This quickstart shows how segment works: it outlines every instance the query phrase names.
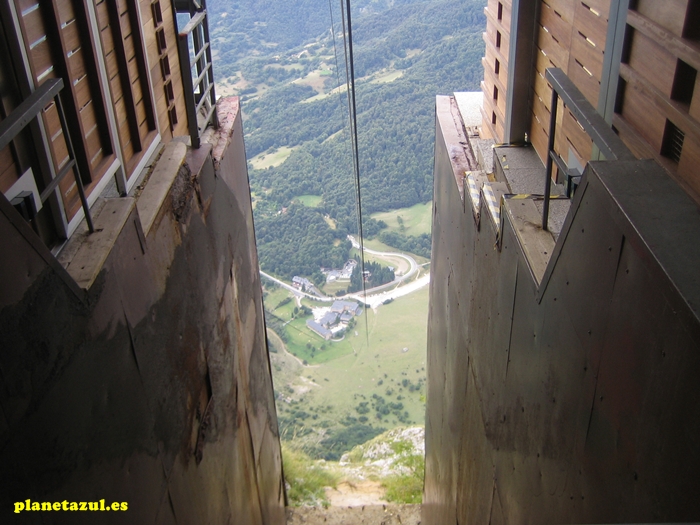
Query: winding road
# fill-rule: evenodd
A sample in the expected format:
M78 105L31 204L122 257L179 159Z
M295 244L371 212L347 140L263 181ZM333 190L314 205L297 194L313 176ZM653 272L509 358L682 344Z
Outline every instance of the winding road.
M391 282L367 290L363 293L351 293L344 296L334 297L310 294L302 291L260 270L261 276L292 292L298 297L305 297L319 301L328 302L350 298L363 302L375 308L387 300L397 298L413 292L427 285L430 280L430 275L426 275L401 287L402 283L414 276L419 270L420 266L414 258L404 253L396 252L383 252L364 247L364 252L381 257L401 258L409 262L409 271L397 277ZM360 249L360 245L353 235L347 235L355 249Z

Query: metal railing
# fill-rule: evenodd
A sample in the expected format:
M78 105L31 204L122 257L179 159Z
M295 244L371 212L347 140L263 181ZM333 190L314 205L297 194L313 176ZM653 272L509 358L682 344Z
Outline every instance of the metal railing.
M199 148L201 144L201 133L209 124L218 128L218 120L216 112L216 101L211 51L209 37L206 9L202 8L191 16L190 20L178 34L178 51L181 68L191 144L193 148ZM190 35L192 39L192 46L190 49ZM193 75L193 68L197 69ZM200 126L200 113L202 117Z
M549 135L546 164L546 174L542 223L542 229L548 230L549 205L551 188L553 163L566 175L567 183L567 194L570 198L573 191L573 179L582 177L582 173L575 168L569 168L564 161L554 150L558 99L561 97L563 102L592 140L606 160L637 160L619 137L563 71L558 68L547 68L545 74L545 78L552 87L552 96L550 108L550 116Z
M94 233L94 228L78 165L75 159L75 153L68 129L60 95L64 85L62 78L47 80L16 108L11 112L9 116L0 123L0 151L10 144L21 131L34 120L53 98L56 105L61 127L68 151L69 157L68 162L63 166L52 180L48 183L40 194L40 199L42 204L47 201L54 192L64 177L73 169L74 176L89 232ZM36 209L32 198L32 207ZM20 206L24 203L12 203Z

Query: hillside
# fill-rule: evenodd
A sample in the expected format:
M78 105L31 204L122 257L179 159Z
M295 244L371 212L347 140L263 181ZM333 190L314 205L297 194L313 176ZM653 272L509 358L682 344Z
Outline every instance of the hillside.
M341 268L347 259L359 255L346 236L357 233L356 194L348 129L348 106L339 4L332 1L334 30L328 4L299 0L283 3L259 0L209 0L218 93L241 95L259 258L262 270L289 282L294 275L310 278L326 295L344 294L353 279L328 283L320 268ZM459 90L479 90L485 0L357 0L352 2L363 226L367 246L381 252L410 251L419 265L429 265L435 96ZM265 305L281 438L315 458L337 460L355 446L399 425L416 425L424 422L427 306L427 287L379 305L353 320L341 340L326 341L307 327L311 310L324 304L296 297L265 280ZM400 269L400 259L368 256L375 278ZM429 271L429 266L421 266L415 280ZM359 289L359 270L353 286Z
M345 256L343 242L347 234L357 231L355 191L349 140L342 39L339 30L340 12L334 4L335 47L328 7L302 0L282 4L250 0L232 3L210 0L218 90L242 95L247 156L251 160L250 171L261 265L267 271L278 272L280 260L289 260L286 274L306 274L321 261ZM481 71L483 12L485 1L368 1L353 1L353 22L362 198L365 236L378 235L382 225L368 218L371 213L396 209L432 200L432 164L434 96L460 90L477 90ZM291 204L301 196L315 196L318 200L309 213L333 219L333 225L306 217L303 222L299 212L287 213ZM297 250L293 259L283 255L284 248ZM410 245L393 236L394 244Z

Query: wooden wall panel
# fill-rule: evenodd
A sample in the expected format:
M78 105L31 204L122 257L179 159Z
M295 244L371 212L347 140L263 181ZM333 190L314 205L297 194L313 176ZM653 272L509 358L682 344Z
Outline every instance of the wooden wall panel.
M543 0L542 3L547 5L553 9L555 13L563 19L569 25L573 23L574 15L574 3L570 0Z
M9 145L2 150L0 150L0 192L5 193L17 180L19 174Z
M578 155L578 162L584 165L591 158L592 150L592 140L583 129L570 111L566 109L563 116L563 132L572 147ZM563 153L562 155L570 165L571 159L568 158L568 148L566 148L565 157Z
M138 4L130 0L124 0L111 4L104 0L98 3L97 11L103 47L107 52L105 57L110 83L111 99L114 107L118 130L118 137L127 179L135 175L136 166L156 136L156 117L151 106L149 82L146 63L146 52L143 48L142 29L134 25L134 21L138 19ZM120 44L115 49L114 45L117 40ZM143 32L148 33L148 29L144 27Z
M161 135L165 142L173 136L188 135L187 121L177 49L177 36L174 24L171 2L163 0L140 0L140 8L142 16L144 40L151 68L151 76L153 80L153 90L156 103L155 109ZM162 31L166 47L161 55L156 37L156 30ZM171 73L166 77L162 75L161 58L166 58ZM161 14L161 23L153 18L153 4L158 4ZM171 86L172 98L166 97L165 92L166 85ZM170 114L177 114L177 123L172 123Z
M670 98L672 90L676 64L676 59L663 48L644 35L637 31L633 31L630 48L628 64L655 87L665 95Z
M602 77L603 61L604 54L596 47L589 43L580 31L575 31L571 44L571 56L586 68L596 80L600 81Z
M697 75L694 90L694 95L689 106L689 116L700 123L700 75Z
M508 85L508 72L507 61L502 61L501 57L497 56L493 49L486 45L485 50L484 64L482 63L485 69L486 74L491 74L495 76L504 88ZM496 68L496 61L498 61L498 73L495 72Z
M584 37L589 39L595 46L601 54L604 53L607 35L607 14L609 7L605 11L606 15L597 15L591 10L591 6L587 3L581 2L576 2L575 14L576 28L577 32L583 33Z
M596 15L601 17L607 25L608 18L610 9L610 0L585 0L581 2L576 2L576 4L580 4L593 11Z
M661 149L666 119L654 106L652 102L630 86L625 86L623 94L623 104L621 113L625 120L652 146L655 151L659 152Z
M583 65L575 59L567 73L569 77L576 85L590 103L595 107L597 106L600 88L600 83L590 72L585 70Z
M544 129L544 125L548 126L548 122L543 124L533 112L533 117L531 123L529 138L530 141L537 152L541 159L546 158L546 154L548 142L548 136Z
M672 33L678 36L682 36L682 33L688 4L688 0L636 0L636 10L641 14L649 18Z
M540 25L545 28L560 45L566 48L570 45L571 35L571 25L555 12L550 6L543 2L541 5L540 20Z
M510 1L502 0L488 0L485 10L485 14L489 16L507 32L510 30L512 6ZM500 5L500 11L501 17L499 20L499 3Z

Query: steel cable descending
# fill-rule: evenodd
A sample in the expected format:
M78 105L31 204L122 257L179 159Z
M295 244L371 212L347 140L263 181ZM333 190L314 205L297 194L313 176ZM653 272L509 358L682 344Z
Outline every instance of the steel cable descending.
M369 349L369 330L367 308L367 299L365 279L365 266L364 241L362 220L361 189L359 162L359 145L357 127L357 119L354 62L350 0L340 0L343 37L348 105L348 110L350 121L353 169L355 175L356 205L358 224L358 241L360 249L362 293L364 306L366 342ZM337 49L334 49L337 61Z

